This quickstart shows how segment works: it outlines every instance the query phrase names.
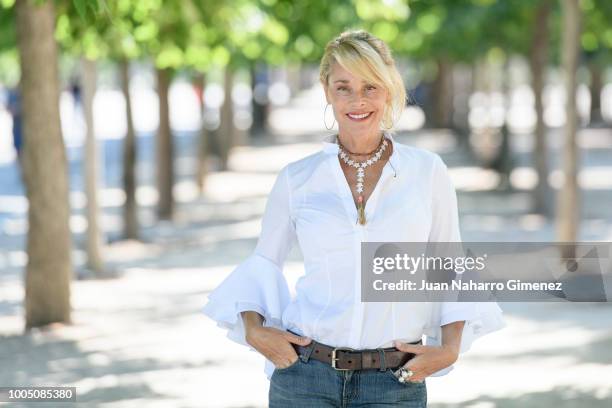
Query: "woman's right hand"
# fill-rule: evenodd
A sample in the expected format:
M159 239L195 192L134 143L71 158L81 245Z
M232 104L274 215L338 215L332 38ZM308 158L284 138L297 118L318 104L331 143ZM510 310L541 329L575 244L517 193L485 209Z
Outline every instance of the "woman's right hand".
M296 362L299 357L296 352L291 343L306 346L312 341L310 338L299 336L287 331L282 330L272 327L257 326L247 329L245 341L268 359L272 361L276 368L286 368Z

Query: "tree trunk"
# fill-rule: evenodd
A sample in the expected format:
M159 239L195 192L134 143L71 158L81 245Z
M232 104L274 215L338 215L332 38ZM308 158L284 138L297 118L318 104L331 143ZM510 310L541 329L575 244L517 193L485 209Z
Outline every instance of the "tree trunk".
M596 59L589 64L589 69L591 78L590 87L591 102L590 111L590 124L595 125L599 125L603 123L603 118L601 108L601 96L603 85L603 70L600 62Z
M17 0L16 8L17 43L20 57L21 75L20 89L23 109L24 157L23 166L27 197L29 202L28 216L27 253L28 257L25 280L25 330L56 322L71 323L70 284L72 276L71 241L69 222L70 210L68 196L69 187L66 152L61 132L59 105L59 86L57 48L54 35L55 27L55 15L54 4L51 0L36 6L32 0Z
M253 62L250 67L250 72L252 92L252 109L253 121L250 132L252 137L258 137L263 135L266 131L269 103L266 93L268 88L268 79L267 66L260 63L255 63Z
M535 100L536 122L533 156L534 164L537 174L538 181L534 193L534 211L550 217L553 211L551 202L552 192L548 180L548 152L546 140L546 127L544 121L543 93L548 54L549 31L548 23L552 5L550 0L544 0L538 8L536 13L532 47L530 53L530 64L532 76L532 84Z
M301 64L298 62L294 62L292 63L288 63L284 68L286 72L287 82L290 92L291 97L295 96L300 90L300 72Z
M200 195L202 195L205 190L205 185L207 173L209 152L208 151L208 143L209 133L204 125L204 115L206 106L203 94L206 87L206 74L198 74L196 79L197 83L197 86L201 87L202 92L202 96L199 100L200 106L199 106L202 117L200 133L199 134L197 149L197 158L196 181Z
M123 234L125 239L138 239L138 232L139 228L137 214L135 165L136 167L136 142L133 118L131 106L131 99L129 90L130 84L129 61L123 59L120 64L121 87L124 96L126 111L127 133L124 141L123 158L123 184L125 195L125 202L123 215L124 219L124 227Z
M225 98L221 110L221 114L219 134L221 149L221 170L227 170L229 153L234 143L233 105L232 96L233 73L231 68L227 65L225 70L224 81L224 90Z
M503 69L504 73L501 83L501 91L504 96L504 118L503 123L499 131L501 142L498 150L490 166L497 171L500 176L500 181L497 187L500 190L507 190L511 188L510 177L513 165L512 160L512 153L510 143L510 133L507 122L507 113L509 109L509 104L511 92L510 69L509 71L510 63L509 58L506 58Z
M576 98L577 77L576 75L578 60L580 29L580 12L578 0L563 0L562 5L563 20L562 31L562 60L564 81L567 98L565 107L566 115L566 123L564 127L564 134L565 144L563 150L563 163L564 183L558 196L557 233L558 242L576 242L578 234L578 224L579 220L578 207L578 186L577 182L578 162L578 152L576 140L577 124L578 119L577 115ZM564 257L574 257L575 247L567 245Z
M456 103L453 109L453 116L450 121L451 129L457 138L458 148L466 153L470 158L475 159L469 140L470 131L469 116L469 102L471 94L474 92L474 83L473 70L471 66L462 65L455 67L454 74L458 75L457 81L454 81L456 86L454 88L455 94L454 98Z
M84 170L85 175L86 211L87 225L86 240L87 267L96 276L100 277L104 274L101 250L103 240L102 233L99 227L99 210L97 194L98 177L99 171L98 166L98 162L93 110L93 102L96 89L96 62L83 57L81 68L81 79L83 91L83 103L86 128Z
M453 108L452 103L453 94L452 90L453 86L452 75L453 67L448 58L444 57L437 58L438 73L433 88L434 115L433 122L435 127L442 128L449 128L451 125L452 112Z
M168 220L172 219L174 202L173 195L174 174L173 167L173 143L170 125L168 96L171 78L171 71L168 69L156 69L157 73L157 81L159 101L159 127L157 135L157 179L159 198L157 210L158 218L164 220Z

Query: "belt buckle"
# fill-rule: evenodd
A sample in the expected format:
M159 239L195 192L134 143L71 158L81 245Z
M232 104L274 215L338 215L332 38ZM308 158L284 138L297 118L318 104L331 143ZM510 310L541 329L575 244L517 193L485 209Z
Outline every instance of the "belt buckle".
M336 358L336 353L338 350L343 351L354 351L354 349L346 347L337 347L332 350L331 365L334 369L339 371L343 371L352 370L349 368L344 368L346 369L338 368L336 366L336 360L338 360L337 356Z

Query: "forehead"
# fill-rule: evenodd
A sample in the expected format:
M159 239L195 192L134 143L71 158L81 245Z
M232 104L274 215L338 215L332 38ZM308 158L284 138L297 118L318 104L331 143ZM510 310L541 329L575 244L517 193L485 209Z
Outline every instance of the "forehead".
M337 81L344 82L367 82L361 77L357 76L353 74L338 63L334 62L331 66L330 75L329 77L330 81L330 85Z

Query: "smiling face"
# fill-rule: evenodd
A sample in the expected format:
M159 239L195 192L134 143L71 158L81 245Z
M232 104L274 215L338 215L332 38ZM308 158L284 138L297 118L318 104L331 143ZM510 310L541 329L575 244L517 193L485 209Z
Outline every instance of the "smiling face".
M373 134L379 131L388 95L387 90L380 85L368 82L362 78L354 75L335 61L331 66L328 84L323 84L326 96L327 102L331 104L341 132L347 131L352 134Z

